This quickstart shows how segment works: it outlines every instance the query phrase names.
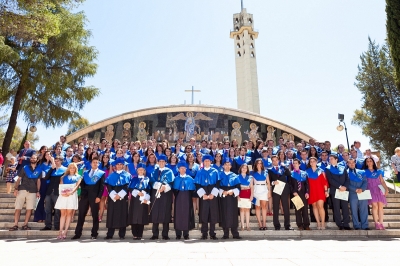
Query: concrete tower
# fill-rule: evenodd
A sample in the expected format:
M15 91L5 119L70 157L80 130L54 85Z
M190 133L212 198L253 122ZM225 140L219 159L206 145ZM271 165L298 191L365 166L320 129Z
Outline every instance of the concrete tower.
M256 56L255 41L258 37L258 32L255 31L253 26L254 24L253 15L248 13L244 7L242 1L242 8L241 12L233 15L233 30L230 34L230 38L234 39L234 47L236 62L237 99L239 109L252 112L259 114L260 112L257 71Z

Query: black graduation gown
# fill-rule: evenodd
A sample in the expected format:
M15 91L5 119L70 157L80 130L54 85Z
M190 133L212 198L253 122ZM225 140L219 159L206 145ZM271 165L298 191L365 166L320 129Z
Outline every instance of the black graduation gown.
M156 189L152 189L151 194L151 203L152 209L150 215L150 221L153 223L168 223L171 221L172 203L173 194L172 189L170 191L161 193L161 197L156 199L155 195L157 191ZM169 183L169 186L172 188L172 183Z
M108 200L107 216L106 227L109 228L120 228L127 227L128 209L128 194L121 200L118 200L114 202L110 197ZM128 192L128 184L126 184L122 186L112 186L108 184L107 188L109 192L115 190L116 193L118 193L122 190L124 190Z
M140 196L135 197L131 196L129 207L128 221L128 225L132 225L136 224L143 225L148 225L149 223L149 205L147 204L142 204L140 200ZM145 189L146 193L150 194L151 190L149 189ZM131 192L135 189L129 189L130 193Z
M219 222L219 201L218 197L213 196L215 197L211 200L209 199L204 201L201 197L199 200L199 222L202 223L214 223L214 224ZM207 195L211 194L211 190L212 191L214 187L219 188L219 182L218 180L217 184L205 186L202 186L198 184L196 184L196 191L197 191L201 188L205 189L206 195Z
M228 195L224 197L222 195L220 198L220 226L224 228L237 228L238 226L238 199L234 195ZM220 189L227 191L237 188L240 192L240 183L234 186L221 186Z
M185 231L191 230L195 228L195 220L193 207L192 198L193 190L188 190L184 191L174 190L175 199L174 204L174 229L178 230Z

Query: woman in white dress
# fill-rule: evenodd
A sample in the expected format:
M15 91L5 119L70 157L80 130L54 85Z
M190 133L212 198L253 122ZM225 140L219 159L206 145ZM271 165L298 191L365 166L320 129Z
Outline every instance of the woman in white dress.
M253 175L254 194L254 198L256 198L256 215L259 225L259 230L267 230L266 224L267 216L267 205L268 201L271 196L269 192L270 188L270 183L267 170L265 172L264 164L261 157L254 162L252 177ZM261 217L262 214L262 219Z
M71 163L68 167L64 175L60 179L60 189L59 196L55 205L55 209L59 209L61 213L60 222L60 228L59 235L56 239L66 239L67 232L71 221L74 210L78 210L78 197L76 192L80 185L82 178L78 173L78 169L76 163Z

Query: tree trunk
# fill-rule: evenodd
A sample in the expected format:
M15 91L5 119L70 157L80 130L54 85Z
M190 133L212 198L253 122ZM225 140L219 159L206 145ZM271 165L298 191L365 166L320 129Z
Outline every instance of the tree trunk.
M21 83L22 82L20 82L17 88L17 90L15 96L11 114L9 121L8 127L6 132L2 148L2 153L4 158L6 157L5 156L9 151L15 129L17 122L18 115L22 100L25 93L24 89Z

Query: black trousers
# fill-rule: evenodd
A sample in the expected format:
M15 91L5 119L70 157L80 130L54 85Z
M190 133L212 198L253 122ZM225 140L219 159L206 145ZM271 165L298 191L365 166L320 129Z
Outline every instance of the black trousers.
M207 236L208 230L208 223L202 223L201 230L202 235L203 235ZM215 229L215 223L210 223L209 235L212 237L216 236Z
M126 227L121 227L123 228L119 228L119 232L118 234L120 238L124 238L126 233ZM107 237L113 237L114 234L116 229L114 228L108 228L107 235Z
M162 233L162 237L168 237L169 227L169 223L162 223L163 227ZM153 236L157 236L158 238L159 234L159 223L153 223L152 228L152 232Z
M282 193L282 195L278 195L278 194L272 192L273 204L273 222L275 229L280 229L281 227L279 220L280 207L280 203L282 200L282 206L284 214L284 225L285 229L290 227L290 222L289 201L289 192L288 192L284 190Z
M90 205L93 222L93 226L91 232L91 236L94 237L98 237L99 221L98 215L99 209L99 203L95 203L95 197L94 199L90 199L86 196L82 196L79 202L78 213L78 220L77 225L75 231L75 235L80 236L82 235L83 226L85 222L86 215Z
M231 230L231 234L232 232L233 237L239 237L239 233L237 228L236 227L234 228L230 228ZM229 228L225 228L224 226L223 230L224 234L224 237L229 237Z
M296 219L296 223L298 227L303 227L305 228L310 226L310 221L308 215L308 205L304 195L298 194L302 200L304 205L300 210L295 210Z
M133 224L135 225L131 225L131 228L132 234L134 237L138 237L142 238L144 229L144 225L138 224Z
M332 197L333 208L334 220L337 226L340 227L344 226L345 227L349 227L350 218L349 213L349 209L348 202L343 200L340 200L333 197L335 196L331 194L330 197Z
M181 237L182 236L182 232L184 237L188 237L189 235L189 230L182 230L184 231L180 230L175 230L176 234L177 237Z

